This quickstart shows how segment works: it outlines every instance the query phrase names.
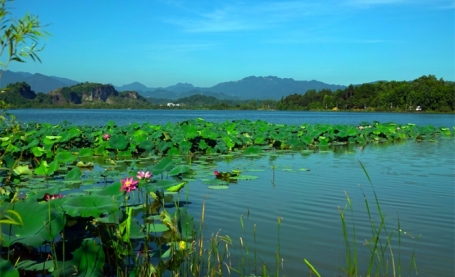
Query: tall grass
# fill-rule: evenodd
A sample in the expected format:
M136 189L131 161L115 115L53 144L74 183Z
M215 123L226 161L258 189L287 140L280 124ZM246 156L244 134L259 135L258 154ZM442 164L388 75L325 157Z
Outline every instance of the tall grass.
M340 215L345 248L345 266L343 270L347 276L402 276L401 253L401 233L403 232L401 228L400 220L398 219L397 229L390 231L387 230L386 221L386 216L383 212L377 195L370 177L364 165L359 161L372 189L374 197L374 203L370 206L367 196L361 187L370 228L371 234L370 240L364 241L370 252L365 273L360 272L359 265L359 260L358 243L356 232L356 225L353 206L349 195L345 192L347 203L344 209L338 208ZM410 259L410 265L408 275L414 270L418 275L415 257L415 247L413 253ZM346 216L348 213L352 216L352 235L349 231L350 229ZM398 249L394 250L392 246L394 238L397 232ZM378 213L376 218L373 212Z

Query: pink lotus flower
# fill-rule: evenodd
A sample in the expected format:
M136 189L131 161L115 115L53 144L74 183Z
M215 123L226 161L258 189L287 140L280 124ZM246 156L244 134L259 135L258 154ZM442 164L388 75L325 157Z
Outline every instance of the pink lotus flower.
M107 140L106 141L110 139L110 135L108 134L103 134L103 140Z
M151 171L145 171L147 172L142 171L138 171L137 174L137 176L136 177L140 180L145 179L149 179L154 175L149 172Z
M124 179L126 180L121 179L122 187L121 185L120 191L124 191L127 193L128 193L137 189L137 187L138 181L134 180L132 176L129 180L129 178Z
M214 172L215 177L216 175L217 177L219 173L216 169Z
M47 201L55 199L61 198L64 196L61 194L51 195L46 193L45 196L45 200Z

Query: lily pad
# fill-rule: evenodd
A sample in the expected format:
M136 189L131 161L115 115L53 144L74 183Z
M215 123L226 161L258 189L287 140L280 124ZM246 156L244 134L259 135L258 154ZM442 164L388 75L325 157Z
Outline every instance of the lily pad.
M230 186L222 185L211 185L213 186L208 186L209 189L218 190L228 189L229 187Z
M34 247L38 247L46 241L52 241L54 237L58 235L65 225L65 218L63 213L59 212L45 204L44 205L37 202L17 202L12 206L3 204L0 208L0 214L5 214L5 210L13 210L21 216L23 225L13 225L1 224L2 239L1 244L4 247L8 247L15 243L19 243ZM54 202L58 200L50 200Z

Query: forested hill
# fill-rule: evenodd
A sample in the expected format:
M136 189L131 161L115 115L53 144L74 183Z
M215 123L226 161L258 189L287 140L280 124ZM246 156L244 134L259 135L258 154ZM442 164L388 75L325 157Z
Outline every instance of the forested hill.
M27 83L23 82L9 85L0 91L0 101L3 101L7 107L16 108L47 108L51 107L72 108L76 107L93 108L104 108L108 107L113 108L145 108L149 106L148 100L141 96L136 92L132 91L117 92L112 85L106 85L95 83L82 83L72 86L54 90L46 94L42 93L35 93Z
M409 82L405 81L382 81L374 83L367 83L360 85L350 85L346 89L333 91L325 89L319 91L311 90L307 91L306 94L295 94L284 97L277 103L277 109L284 110L321 110L325 109L336 110L360 110L393 111L404 111L415 110L419 105L423 111L451 112L455 112L455 83L441 79L437 79L434 75L427 75Z

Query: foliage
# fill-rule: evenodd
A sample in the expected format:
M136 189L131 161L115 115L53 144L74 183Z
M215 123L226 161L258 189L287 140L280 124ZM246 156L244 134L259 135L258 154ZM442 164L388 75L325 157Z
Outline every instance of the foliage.
M31 90L30 86L26 83L25 82L19 83L20 82L13 84L9 84L6 88L1 91L0 92L0 101L3 101L7 103L11 106L19 106L23 104L24 102L28 103L33 100L32 99L36 98L36 96L35 92Z
M376 111L415 111L417 106L421 106L422 110L442 112L455 112L455 83L438 79L433 75L427 76L423 76L410 82L404 81L399 82L395 81L388 82L382 81L374 83L368 83L355 86L351 85L343 90L332 91L325 89L318 92L314 90L310 90L301 95L295 94L282 98L277 105L277 109L284 110L353 110Z
M2 57L5 52L7 57L5 61L0 61L0 65L2 68L0 73L0 77L11 61L24 62L26 58L30 58L35 61L36 60L41 61L37 53L44 48L38 48L38 43L40 39L45 38L49 35L43 28L37 17L32 15L28 14L19 19L12 17L10 11L6 8L8 0L0 0L0 23L2 32L0 42L0 57Z
M230 184L255 179L256 176L243 175L237 170L213 172L204 165L216 152L228 156L244 155L251 158L261 155L264 151L280 149L299 151L307 149L314 151L340 145L389 142L413 139L420 140L442 136L452 137L448 128L421 127L410 124L402 126L392 123L363 123L359 126L318 124L296 126L244 120L232 122L215 123L197 119L174 124L154 125L147 123L140 125L134 123L127 126L117 126L112 121L103 126L74 126L69 124L53 125L42 123L33 123L0 128L1 187L0 187L1 246L7 255L1 257L0 266L12 274L23 273L50 275L105 275L135 274L140 276L159 275L168 270L178 270L184 261L195 254L196 236L193 219L174 196L179 195L194 174L212 176L201 180L211 189L228 189ZM98 168L90 174L85 168L94 166ZM130 190L120 189L127 183L132 185ZM42 256L50 256L51 260L43 261ZM30 255L30 248L37 250ZM16 195L23 191L21 199ZM191 163L198 157L198 163Z

